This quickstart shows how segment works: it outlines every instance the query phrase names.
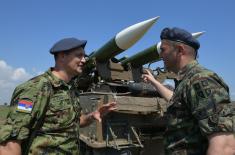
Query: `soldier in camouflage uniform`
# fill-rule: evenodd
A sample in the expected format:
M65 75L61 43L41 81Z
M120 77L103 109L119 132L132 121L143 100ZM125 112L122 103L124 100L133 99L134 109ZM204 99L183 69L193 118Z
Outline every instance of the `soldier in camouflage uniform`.
M85 62L84 54L85 56L84 48L86 44L86 41L73 38L66 38L56 43L49 52L55 56L55 67L50 69L43 74L33 78L30 80L18 86L15 90L12 97L10 111L4 125L0 127L0 155L4 155L11 154L9 155L25 154L54 154L58 155L63 154L70 155L79 155L79 127L89 125L94 119L101 121L102 115L112 110L115 110L115 103L109 103L89 114L85 115L81 115L81 109L78 97L79 93L74 86L71 79L82 72L82 68Z
M234 105L230 103L229 88L217 74L203 67L195 60L197 56L197 50L199 49L200 45L198 41L192 37L190 33L182 29L176 28L165 28L161 33L161 51L160 56L162 57L166 69L172 71L178 75L174 93L163 85L154 79L153 75L147 71L147 74L143 75L144 80L150 82L155 86L157 91L170 103L166 113L168 119L167 128L165 134L165 150L166 154L175 155L202 155L206 154L211 155L235 155L235 139L233 134L235 127L235 112Z

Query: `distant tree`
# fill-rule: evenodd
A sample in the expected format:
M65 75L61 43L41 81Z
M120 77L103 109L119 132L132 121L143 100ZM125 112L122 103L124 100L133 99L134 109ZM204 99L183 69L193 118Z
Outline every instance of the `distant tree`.
M6 102L3 104L6 106L9 104Z

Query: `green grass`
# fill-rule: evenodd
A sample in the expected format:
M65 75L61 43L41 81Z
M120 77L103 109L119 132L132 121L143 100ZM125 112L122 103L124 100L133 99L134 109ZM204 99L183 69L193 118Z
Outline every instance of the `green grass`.
M6 116L9 110L9 107L8 106L0 105L0 121L4 121L3 120Z

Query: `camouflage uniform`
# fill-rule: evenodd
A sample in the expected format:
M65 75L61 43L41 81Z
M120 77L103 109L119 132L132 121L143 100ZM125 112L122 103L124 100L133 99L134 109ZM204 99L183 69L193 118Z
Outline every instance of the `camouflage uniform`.
M81 110L78 98L78 94L72 86L59 79L53 75L50 69L43 74L38 76L19 86L14 91L11 103L11 111L8 116L6 124L0 128L0 143L9 140L19 140L23 142L22 147L24 151L24 146L30 145L29 152L29 154L79 154L79 140L79 121ZM46 108L43 119L40 126L32 140L31 145L27 143L30 143L29 136L35 130L36 126L40 123L40 119L43 114L43 110ZM21 106L29 105L26 109L21 109Z
M179 73L179 82L175 89L174 94L170 101L170 105L167 110L168 121L168 125L165 134L165 142L166 154L177 155L201 155L206 154L208 143L207 136L212 134L216 132L230 132L234 131L234 113L235 111L233 105L230 103L229 90L228 86L224 83L222 79L218 77L215 73L206 69L199 65L197 61L193 61L182 69Z

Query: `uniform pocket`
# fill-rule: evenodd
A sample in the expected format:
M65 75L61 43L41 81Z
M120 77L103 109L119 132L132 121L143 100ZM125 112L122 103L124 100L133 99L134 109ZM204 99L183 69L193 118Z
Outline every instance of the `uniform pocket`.
M54 127L59 128L67 127L71 125L75 118L75 114L73 106L68 96L58 95L55 96L54 95L50 102L50 105L49 105L45 120L49 123L51 123Z

